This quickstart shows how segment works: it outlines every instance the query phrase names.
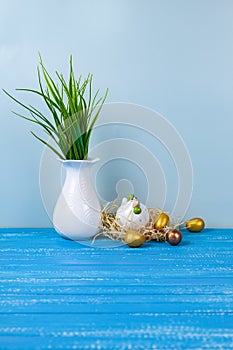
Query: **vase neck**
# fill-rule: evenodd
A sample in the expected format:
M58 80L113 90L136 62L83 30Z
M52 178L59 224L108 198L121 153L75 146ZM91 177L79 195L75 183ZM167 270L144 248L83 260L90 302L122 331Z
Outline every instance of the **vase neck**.
M63 166L66 171L65 184L65 186L70 186L72 183L72 186L77 186L77 185L81 186L85 186L86 182L90 180L90 173L91 167L100 159L95 159L91 160L82 160L78 161L74 160L70 160L62 161Z
M62 163L65 169L76 169L78 170L82 168L89 168L94 164L100 160L97 158L94 159L80 160L60 160Z

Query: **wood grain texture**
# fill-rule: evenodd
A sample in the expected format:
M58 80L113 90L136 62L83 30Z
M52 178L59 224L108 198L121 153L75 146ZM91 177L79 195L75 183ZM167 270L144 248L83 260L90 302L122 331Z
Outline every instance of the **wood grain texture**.
M232 251L233 229L207 229L198 234L184 232L182 244L174 248L166 243L151 242L136 250L125 246L109 249L103 249L85 246L62 238L55 233L53 229L0 229L0 349L170 349L233 349L233 256Z

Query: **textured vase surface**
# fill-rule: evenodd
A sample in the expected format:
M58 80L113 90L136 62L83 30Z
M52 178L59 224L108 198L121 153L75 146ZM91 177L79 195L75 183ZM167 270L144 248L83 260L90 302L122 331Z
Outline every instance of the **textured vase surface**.
M99 227L101 220L101 207L98 198L91 182L90 173L91 166L99 159L94 159L92 160L61 160L66 171L66 178L61 192L56 204L53 215L53 224L56 231L64 237L74 240L83 240L91 238L99 231Z

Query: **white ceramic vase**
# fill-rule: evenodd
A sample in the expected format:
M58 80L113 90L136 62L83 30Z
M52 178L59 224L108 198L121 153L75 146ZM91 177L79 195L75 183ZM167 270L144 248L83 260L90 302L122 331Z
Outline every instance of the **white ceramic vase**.
M101 220L101 207L97 196L90 179L90 169L93 164L99 160L97 159L89 160L61 160L66 171L66 175L65 182L55 207L53 215L53 223L55 230L62 236L74 240L83 240L88 239L98 233Z

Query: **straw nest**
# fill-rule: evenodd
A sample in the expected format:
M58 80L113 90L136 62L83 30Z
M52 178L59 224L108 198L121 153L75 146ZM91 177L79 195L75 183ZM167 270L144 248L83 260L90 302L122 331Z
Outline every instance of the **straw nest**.
M125 236L128 229L120 225L116 217L116 211L118 207L117 202L115 201L110 203L109 203L103 208L102 213L102 218L100 228L100 232L93 238L95 239L98 237L107 237L113 240L120 240L124 241ZM156 219L163 211L157 208L148 208L150 218L148 225L138 227L137 230L139 233L145 236L145 240L148 241L155 240L153 241L161 242L166 241L166 236L168 232L172 230L177 228L180 224L173 219L170 215L169 220L169 225L159 230L154 228L154 223Z

